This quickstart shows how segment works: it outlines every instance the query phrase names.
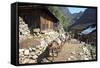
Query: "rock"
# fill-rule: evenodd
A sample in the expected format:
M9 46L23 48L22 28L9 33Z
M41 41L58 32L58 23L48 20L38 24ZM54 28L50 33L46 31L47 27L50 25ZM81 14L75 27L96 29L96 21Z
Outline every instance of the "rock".
M29 63L36 63L36 60L31 59L30 58Z
M24 52L24 49L19 49L19 52Z
M36 48L32 48L32 51L36 51Z
M88 52L88 49L85 47L83 47L84 52Z
M30 61L30 59L26 58L22 61L23 64L31 62Z
M25 54L19 54L19 58L23 57L22 58L25 56L23 55Z
M31 57L34 59L39 58L37 57L39 56L35 55Z
M39 44L38 46L37 44L36 49L42 50L42 48Z
M30 54L28 56L29 59L32 59L33 56Z
M36 53L36 55L40 55L42 52L43 51L37 50Z
M29 55L29 51L30 50L26 49L25 48L24 55Z
M34 52L31 52L30 55L33 56L37 53Z
M33 32L39 33L40 31L40 29L38 28L34 29L33 28Z
M29 48L29 51L32 51L32 48Z

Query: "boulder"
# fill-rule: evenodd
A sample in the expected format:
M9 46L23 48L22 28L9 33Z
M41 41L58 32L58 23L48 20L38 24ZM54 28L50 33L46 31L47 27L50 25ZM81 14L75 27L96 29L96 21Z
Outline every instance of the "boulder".
M38 33L40 32L40 29L39 28L35 28L34 30L33 28L33 32Z
M26 49L25 48L24 55L29 55L29 51L30 50Z
M31 57L34 59L39 58L37 57L39 56L35 55Z

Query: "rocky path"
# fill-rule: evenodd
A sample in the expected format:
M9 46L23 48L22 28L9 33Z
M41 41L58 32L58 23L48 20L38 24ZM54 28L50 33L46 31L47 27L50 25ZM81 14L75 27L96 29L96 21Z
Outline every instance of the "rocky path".
M69 42L66 42L63 46L61 52L57 55L59 56L55 57L53 62L65 61L69 61L82 60L89 60L91 58L88 57L89 53L87 56L83 49L83 44L78 42L77 40L73 39Z
M55 61L65 61L69 60L67 61L72 60L76 60L76 58L81 57L77 54L81 51L80 46L79 44L74 44L68 43L66 42L61 51L58 55L59 56L55 58Z

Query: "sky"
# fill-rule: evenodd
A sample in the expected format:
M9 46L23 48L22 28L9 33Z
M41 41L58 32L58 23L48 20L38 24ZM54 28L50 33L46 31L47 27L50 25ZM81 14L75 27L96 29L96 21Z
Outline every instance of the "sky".
M68 7L68 8L72 15L74 13L79 13L81 11L85 12L84 11L87 9L85 8L80 8L72 7Z

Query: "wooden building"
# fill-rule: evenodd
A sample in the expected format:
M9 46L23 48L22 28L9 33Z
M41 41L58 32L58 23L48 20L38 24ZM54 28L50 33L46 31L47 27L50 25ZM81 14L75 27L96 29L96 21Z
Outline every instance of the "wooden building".
M39 28L42 32L42 30L51 29L55 29L57 27L58 23L57 24L58 20L51 12L50 12L46 6L34 5L19 5L19 9L18 13L19 11L19 16L21 16L28 25L28 28L29 26L30 30L35 28Z

